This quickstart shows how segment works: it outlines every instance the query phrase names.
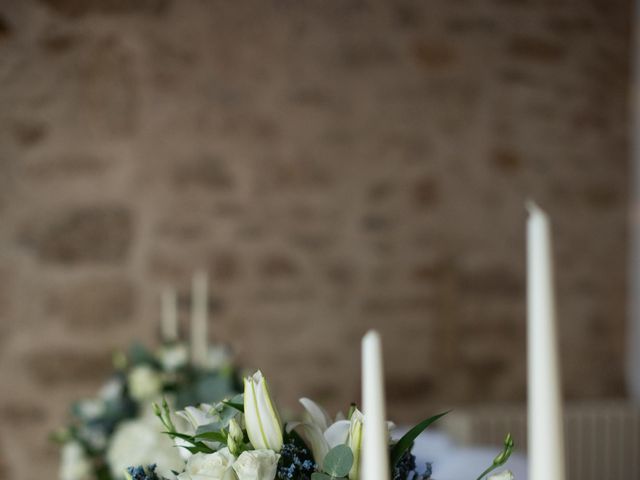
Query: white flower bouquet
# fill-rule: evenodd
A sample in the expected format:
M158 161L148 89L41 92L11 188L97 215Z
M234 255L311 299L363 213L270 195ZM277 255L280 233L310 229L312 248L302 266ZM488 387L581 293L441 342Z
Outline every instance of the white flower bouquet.
M323 408L308 398L299 399L305 411L299 421L283 422L272 399L264 375L259 371L244 380L244 393L215 404L203 404L189 407L174 413L166 402L154 405L154 412L164 427L165 433L187 452L185 466L166 477L156 471L156 465L130 467L127 471L128 480L158 480L166 478L181 480L361 480L360 463L363 435L363 415L356 405L351 405L347 413L331 418ZM394 480L426 480L432 477L430 465L418 466L411 452L413 443L419 434L447 413L443 412L418 423L401 438L393 440L390 433L394 425L387 421L387 429L390 478ZM503 449L488 468L477 479L482 479L495 469L505 464L515 445L508 434ZM506 470L493 478L505 480L512 477ZM179 419L185 428L178 427Z
M232 396L241 390L240 376L234 370L228 348L221 346L209 346L206 362L196 368L189 360L189 349L184 343L170 341L153 352L138 344L133 345L127 354L120 352L114 356L115 371L96 397L82 399L72 405L70 425L54 434L54 439L63 444L59 479L64 480L111 480L125 477L126 467L135 464L155 463L159 472L170 475L171 471L183 468L184 460L173 441L164 434L151 409L151 403L165 397L172 406L179 408L209 400L218 400Z

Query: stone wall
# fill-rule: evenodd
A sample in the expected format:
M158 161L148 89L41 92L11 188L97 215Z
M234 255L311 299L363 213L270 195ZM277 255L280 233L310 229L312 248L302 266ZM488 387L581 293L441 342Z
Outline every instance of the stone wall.
M0 466L0 479L53 478L57 451L45 441L48 431L61 423L70 400L94 391L110 367L110 352L136 338L155 342L161 287L170 282L180 289L183 322L188 314L189 277L196 268L210 271L214 338L232 344L242 365L263 367L283 404L294 408L301 393L338 408L359 396L359 338L371 326L385 334L390 414L399 421L418 419L441 407L476 402L521 401L525 398L524 201L532 197L551 213L555 230L565 394L571 399L624 395L622 375L627 251L630 6L627 1L460 0L384 1L0 0Z

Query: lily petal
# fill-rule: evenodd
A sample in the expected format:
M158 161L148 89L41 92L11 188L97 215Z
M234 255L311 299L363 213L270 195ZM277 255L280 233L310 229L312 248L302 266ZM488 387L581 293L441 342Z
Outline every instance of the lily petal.
M331 421L326 411L315 402L307 398L299 398L299 401L305 409L307 414L308 420L311 424L312 423L320 428L320 430L325 431L330 425Z
M324 431L324 436L330 448L333 448L338 445L346 443L348 438L349 430L351 422L347 420L341 420L332 424L329 428Z

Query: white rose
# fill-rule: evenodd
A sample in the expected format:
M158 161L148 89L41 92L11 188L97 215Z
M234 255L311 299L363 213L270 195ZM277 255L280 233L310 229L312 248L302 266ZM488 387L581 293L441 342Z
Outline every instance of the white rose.
M122 478L127 467L134 466L156 464L158 474L170 477L172 470L181 471L184 467L184 462L172 441L166 434L161 433L159 423L153 419L136 419L120 423L111 440L107 453L107 461L114 478Z
M207 368L214 370L221 368L229 364L231 358L231 354L228 347L223 345L210 346L207 352L206 365Z
M121 379L116 377L108 381L100 390L99 396L106 402L113 401L119 399L122 393L123 383Z
M142 401L151 399L161 392L162 386L161 376L152 368L146 365L142 365L140 366L134 367L128 376L128 381L131 397L138 401Z
M59 473L59 480L89 480L92 476L92 471L91 464L82 447L78 442L73 441L65 444L62 450L61 463Z
M489 480L514 480L514 476L512 472L508 470L504 470L502 471L491 475L486 479Z
M234 458L226 447L214 453L209 454L197 453L191 456L187 463L185 471L178 476L178 480L230 480L235 479L235 475L231 467L233 463Z
M177 370L187 364L188 360L188 350L186 346L182 344L174 344L176 345L166 346L161 349L159 355L162 366L165 371L173 372L173 371Z
M276 477L277 466L280 456L271 450L264 449L247 451L242 453L233 465L233 468L238 476L239 480L272 480Z
M106 411L106 406L103 400L99 399L86 399L78 402L77 405L77 411L80 416L84 419L88 420L92 420L97 418L103 415Z

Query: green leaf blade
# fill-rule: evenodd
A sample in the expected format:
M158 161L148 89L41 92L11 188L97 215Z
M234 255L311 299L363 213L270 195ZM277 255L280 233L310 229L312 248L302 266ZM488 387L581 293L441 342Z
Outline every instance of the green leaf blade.
M393 448L391 454L391 459L390 464L393 469L405 452L409 449L417 437L427 428L436 421L450 412L450 410L430 417L419 423L406 433L396 444Z

